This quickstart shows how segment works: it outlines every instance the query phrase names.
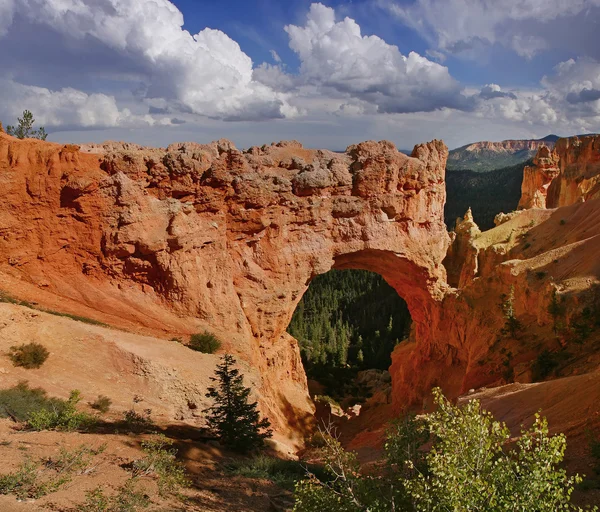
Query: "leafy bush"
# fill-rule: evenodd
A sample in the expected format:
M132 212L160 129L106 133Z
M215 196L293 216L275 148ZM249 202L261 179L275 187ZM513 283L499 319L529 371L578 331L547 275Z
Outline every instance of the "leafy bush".
M15 366L22 367L29 369L33 369L40 368L49 356L49 352L42 344L34 342L10 347L9 356Z
M146 509L150 504L149 497L136 488L137 479L132 478L119 488L117 495L107 496L101 485L86 493L86 501L78 509L79 512L135 512Z
M0 417L9 417L15 421L20 422L27 421L32 413L42 410L52 410L64 407L64 401L57 398L48 398L45 390L38 388L30 388L26 381L22 381L14 387L0 391Z
M266 479L285 489L293 490L296 483L307 476L308 472L325 475L318 465L306 465L300 462L262 455L247 459L239 459L232 461L226 465L227 471L232 474L255 479Z
M109 397L102 395L98 395L97 399L89 405L94 409L104 414L108 412L113 401Z
M194 334L190 337L190 341L188 347L196 351L209 354L213 354L214 353L221 348L222 343L215 335L207 331L202 332L204 333L198 333Z
M135 461L133 465L134 476L145 476L153 474L158 477L158 483L159 493L162 497L175 492L181 487L187 487L189 484L183 464L176 459L177 450L173 447L173 441L167 438L163 435L158 435L155 439L142 442L142 448L146 456L142 459Z
M326 466L331 476L327 480L314 475L296 484L295 512L320 512L327 510L350 512L403 510L421 512L464 511L468 510L496 512L576 510L569 502L575 484L582 480L579 476L570 477L560 467L566 447L565 435L549 436L547 421L537 416L531 429L522 432L514 448L510 448L510 433L506 425L494 420L490 413L482 411L478 401L471 401L463 407L453 406L437 388L434 392L437 411L426 416L419 422L410 419L405 427L401 422L389 431L386 447L387 465L377 474L362 472L354 454L344 451L337 441L329 441ZM418 445L431 436L432 448L424 454Z
M89 465L93 457L104 451L105 445L97 450L82 445L71 451L61 447L59 455L53 458L48 458L36 463L29 459L25 460L16 471L0 476L0 494L13 494L20 499L32 498L36 499L56 491L71 480L74 474L85 470Z
M76 407L81 399L79 390L72 390L68 400L63 402L60 407L44 408L33 412L29 415L28 422L29 427L35 430L59 430L72 431L89 428L95 424L96 419L88 413L78 411Z
M133 432L139 433L147 431L154 427L154 423L151 417L151 409L145 409L142 414L137 412L133 409L125 411L123 420L127 429Z
M265 439L273 436L269 421L265 418L261 419L258 411L256 402L248 402L251 389L243 386L243 378L238 369L234 368L235 360L233 356L227 354L222 357L215 372L216 377L211 377L212 381L217 383L218 387L209 387L206 397L213 399L216 404L204 411L209 414L207 420L208 426L217 436L224 445L242 452L248 452L262 447Z
M39 498L49 493L46 487L38 481L38 467L32 460L26 460L16 471L11 473L0 476L0 494L14 494L18 499L33 498Z
M341 408L340 404L333 398L327 395L315 395L314 397L314 401L317 402L329 404L330 406L335 407Z

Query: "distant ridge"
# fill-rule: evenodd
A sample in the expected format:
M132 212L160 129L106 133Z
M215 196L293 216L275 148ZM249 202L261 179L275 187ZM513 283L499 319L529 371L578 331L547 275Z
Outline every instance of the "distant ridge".
M486 172L497 169L504 168L520 164L534 157L540 146L545 145L552 148L560 137L554 134L550 134L540 139L510 139L499 142L483 141L470 144L451 150L449 154L447 166L447 171L467 170L478 172Z

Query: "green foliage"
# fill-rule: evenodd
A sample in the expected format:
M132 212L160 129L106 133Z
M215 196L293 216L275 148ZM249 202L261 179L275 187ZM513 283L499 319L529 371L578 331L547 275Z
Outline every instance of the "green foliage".
M517 319L514 307L515 293L514 287L512 284L511 286L509 295L502 295L502 300L501 307L506 321L504 326L501 330L501 334L508 335L515 339L521 330L522 331L523 327L519 320Z
M40 498L48 493L44 485L38 481L38 469L37 464L30 460L27 460L20 465L18 469L14 472L0 476L0 494L14 494L18 499L33 498Z
M483 174L489 174L510 166L524 165L526 162L531 160L536 154L536 150L523 149L513 153L504 151L498 152L492 150L468 151L465 146L450 151L447 165L448 175L452 175L462 169L471 169L474 173Z
M580 311L574 314L570 320L569 327L574 336L574 341L579 344L583 344L589 337L592 333L600 328L600 286L594 285L588 292L584 300L587 305Z
M543 380L554 372L559 367L559 362L556 354L544 349L544 351L539 354L532 366L532 376L534 381L539 381Z
M71 480L74 474L84 471L89 465L93 457L104 451L105 445L97 451L83 445L70 451L62 447L58 456L45 459L38 464L27 458L16 471L0 476L0 494L13 494L21 500L28 498L36 499L56 491Z
M209 354L213 354L220 349L222 344L220 340L213 334L207 331L202 332L204 333L199 333L191 335L190 340L188 347L196 351Z
M216 387L209 387L206 396L214 401L214 405L203 412L208 413L207 421L209 427L224 445L238 451L245 452L254 450L263 446L264 440L272 436L269 420L265 418L261 419L258 411L256 402L248 402L251 389L243 386L243 378L238 369L234 367L236 362L233 356L227 354L222 357L215 372L216 377L211 377L212 382L218 383Z
M478 401L471 401L462 407L453 406L437 388L434 393L437 410L418 421L413 419L397 423L390 429L386 445L387 467L376 475L362 472L354 455L345 452L336 441L328 443L328 456L326 466L331 476L329 481L312 476L297 484L295 512L321 512L325 510L356 512L381 512L393 510L426 512L467 511L505 512L514 511L532 511L547 512L577 510L569 502L575 484L582 480L578 475L570 477L560 467L566 447L565 435L549 436L547 422L538 416L530 429L522 431L521 436L514 447L510 447L510 432L504 424L494 420L491 414L482 410ZM431 435L431 448L426 453L422 445L428 441Z
M309 377L323 381L333 368L341 368L349 365L357 369L372 368L387 370L391 363L390 355L395 345L407 337L410 329L411 320L406 304L390 286L378 275L371 272L355 270L332 271L315 277L296 308L287 331L299 341L304 365ZM335 375L332 380L337 381L339 376Z
M260 454L250 459L239 459L233 460L226 465L227 471L231 474L256 479L266 479L285 489L293 490L297 482L307 476L307 472L314 472L323 474L318 466L312 465L306 465L297 461L285 460Z
M341 408L340 404L334 399L331 397L327 395L315 395L313 400L316 402L326 403L334 407L336 407Z
M101 413L104 414L108 412L113 401L108 397L104 395L98 395L97 399L94 402L90 403L90 406Z
M159 494L163 497L176 492L182 487L187 487L189 484L183 464L176 459L177 451L173 446L173 441L160 434L153 439L142 442L142 448L146 456L142 459L136 460L133 465L134 476L141 476L156 475L158 482Z
M80 392L77 390L72 390L68 400L61 403L59 407L44 408L31 412L28 419L28 426L34 430L59 430L72 431L86 429L91 427L96 423L96 419L88 413L77 411L77 405L81 400Z
M150 504L150 500L148 496L136 488L137 479L131 478L122 486L118 490L117 494L110 496L106 495L104 489L100 486L86 493L86 501L77 509L81 512L136 512L147 509Z
M64 405L65 401L57 398L48 398L45 390L38 388L30 388L26 381L22 381L14 387L0 391L0 417L9 417L15 421L19 422L23 422L27 421L32 413L42 410L49 410L61 409Z
M22 367L29 369L39 369L49 356L49 352L42 344L34 342L10 347L9 356L15 366Z
M475 221L482 230L487 230L494 227L494 217L501 212L510 212L516 210L520 197L524 166L532 162L523 162L510 167L498 168L489 172L475 172L471 170L459 170L446 173L446 182L447 200L445 208L445 222L449 229L454 229L456 219L463 216L470 206Z
M22 139L27 138L36 138L45 141L48 135L43 126L36 130L33 127L35 120L32 113L28 110L24 110L22 118L18 118L18 125L14 126L8 125L6 128L6 134Z
M506 449L511 434L505 425L494 420L491 414L481 410L478 401L472 401L461 408L454 406L442 396L440 390L434 390L438 410L427 417L428 428L436 441L427 456L428 475L421 475L407 483L407 489L414 502L416 511L481 510L493 512L520 510L547 512L574 509L569 503L574 484L582 480L579 476L568 477L564 469L559 468L566 448L566 437L562 434L550 437L546 420L537 415L533 426L528 430L522 432L515 449Z
M126 429L132 432L137 433L148 431L154 427L154 423L151 417L151 409L145 409L143 413L139 413L133 409L128 409L124 414L123 419Z

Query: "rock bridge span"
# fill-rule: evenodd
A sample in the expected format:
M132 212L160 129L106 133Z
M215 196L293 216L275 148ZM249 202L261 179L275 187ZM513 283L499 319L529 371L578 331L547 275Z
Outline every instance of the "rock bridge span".
M355 268L378 272L406 300L414 323L412 340L393 364L394 405L397 409L420 398L424 390L441 378L444 371L417 376L419 366L441 360L451 365L454 351L441 333L441 305L448 290L443 262L450 240L444 223L446 146L439 140L416 146L410 158L389 142L366 142L349 147L345 153L307 149L292 141L239 151L226 139L206 145L187 143L157 149L122 143L81 146L63 145L31 140L20 141L0 133L0 178L4 192L0 213L0 271L106 315L167 333L192 333L206 328L225 340L225 348L238 354L260 373L262 403L278 426L297 421L311 410L297 344L285 331L295 308L312 278L333 268Z

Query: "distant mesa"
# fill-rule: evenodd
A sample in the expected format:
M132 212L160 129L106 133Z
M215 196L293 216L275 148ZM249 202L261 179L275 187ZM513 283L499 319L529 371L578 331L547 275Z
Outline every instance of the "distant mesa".
M513 166L527 161L535 156L539 148L544 145L552 149L559 136L551 134L541 139L525 139L505 140L500 142L482 141L469 144L450 151L447 166L447 171L468 170L479 172L486 172L497 169Z

